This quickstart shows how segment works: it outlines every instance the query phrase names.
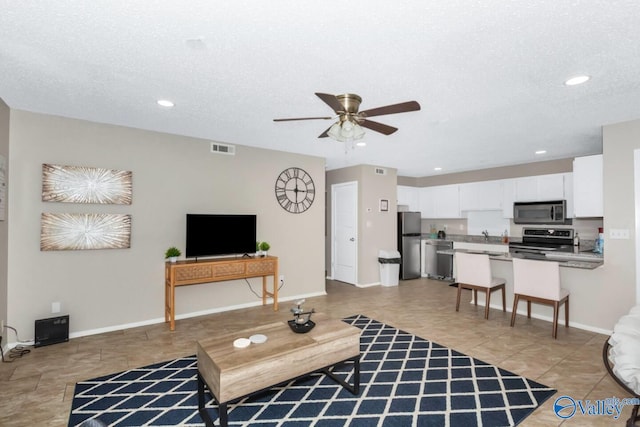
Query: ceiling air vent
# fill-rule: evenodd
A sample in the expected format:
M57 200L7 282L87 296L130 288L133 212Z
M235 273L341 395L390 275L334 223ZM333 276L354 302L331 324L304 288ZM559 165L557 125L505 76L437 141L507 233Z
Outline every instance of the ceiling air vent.
M211 152L213 153L231 155L235 155L235 146L233 145L218 143L213 143L212 141L211 146Z
M387 172L386 169L382 168L375 168L375 174L380 175L386 175Z

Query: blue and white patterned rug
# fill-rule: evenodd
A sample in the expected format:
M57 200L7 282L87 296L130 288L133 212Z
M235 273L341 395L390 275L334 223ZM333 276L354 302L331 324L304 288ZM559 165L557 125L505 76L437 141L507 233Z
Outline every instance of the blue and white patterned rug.
M551 388L361 315L356 315L343 320L362 329L361 340L361 381L360 396L355 396L323 374L316 374L229 404L229 426L351 426L512 426L518 424L556 391ZM204 426L197 407L197 360L192 356L77 383L68 426L75 426L91 418L113 426ZM344 372L350 382L353 368L351 363L337 367L335 372ZM210 402L207 407L214 421L218 422L216 406Z

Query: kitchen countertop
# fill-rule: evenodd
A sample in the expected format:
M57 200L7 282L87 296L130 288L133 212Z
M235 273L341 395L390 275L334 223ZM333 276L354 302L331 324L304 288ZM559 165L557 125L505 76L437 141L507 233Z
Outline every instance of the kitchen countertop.
M561 267L565 267L585 269L595 269L603 264L603 259L602 255L581 253L576 254L570 253L545 253L545 258L534 258L543 261L557 261ZM446 250L438 251L438 253L452 255L456 252L477 253L484 253L488 254L491 260L504 261L512 262L513 258L523 258L525 257L519 254L505 253L486 251L478 251L462 249L456 250Z
M506 243L502 242L502 236L490 236L486 239L484 236L472 235L450 235L448 234L446 238L442 239L432 238L430 233L422 233L422 239L425 240L443 241L458 242L473 243L488 244L503 245L508 246L508 242ZM509 241L516 242L521 242L521 238L514 238Z
M545 258L535 258L544 261L557 261L561 267L585 269L595 269L603 264L603 255L594 253L590 250L578 250L574 253L560 252L554 252L550 251L544 253ZM503 243L500 236L491 236L486 240L484 236L468 235L449 235L444 239L432 239L428 233L422 235L423 240L445 241L486 244L508 246L508 243ZM471 253L485 253L489 255L490 259L498 261L512 261L514 257L523 258L521 254L487 251L479 251L466 249L439 250L438 253L452 255L457 251ZM509 240L515 242L521 242L520 238Z

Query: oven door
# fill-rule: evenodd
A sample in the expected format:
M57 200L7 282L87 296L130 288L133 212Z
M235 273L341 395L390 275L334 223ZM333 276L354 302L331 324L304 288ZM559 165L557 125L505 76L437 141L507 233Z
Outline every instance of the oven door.
M509 252L512 257L522 258L527 259L546 259L546 255L543 251L553 251L553 248L547 248L530 246L520 245L509 245Z

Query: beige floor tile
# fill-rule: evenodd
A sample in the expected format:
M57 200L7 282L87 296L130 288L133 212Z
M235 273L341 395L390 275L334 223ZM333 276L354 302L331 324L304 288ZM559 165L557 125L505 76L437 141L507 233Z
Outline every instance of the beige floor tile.
M620 388L607 375L601 360L602 345L607 337L578 329L559 327L557 341L551 337L551 323L518 315L515 327L510 327L510 314L492 308L488 321L484 317L484 308L469 304L471 292L464 292L459 313L455 311L456 289L444 282L425 279L400 281L399 286L360 288L327 280L327 295L307 299L305 306L338 318L356 314L362 314L424 338L553 387L560 390L524 421L521 426L600 425L611 420L583 417L563 423L553 412L553 401L563 393L578 398L596 399L623 395ZM170 332L166 324L159 324L74 339L67 343L38 348L15 362L0 364L0 426L44 425L51 426L67 426L75 382L150 364L195 354L196 340L247 328L258 324L290 318L293 302L282 302L280 312L274 312L270 306L245 309L176 321L176 331ZM627 418L631 408L626 408L623 417ZM623 420L612 425L625 425Z

